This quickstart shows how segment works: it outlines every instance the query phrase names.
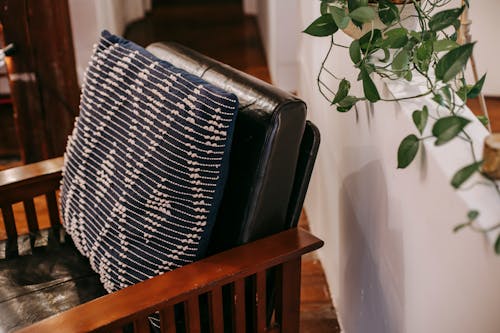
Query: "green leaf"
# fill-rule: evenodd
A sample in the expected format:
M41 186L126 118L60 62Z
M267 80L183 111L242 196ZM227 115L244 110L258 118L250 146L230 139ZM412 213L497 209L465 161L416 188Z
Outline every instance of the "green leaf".
M349 13L349 15L352 19L363 23L367 23L373 21L375 18L375 12L373 8L367 6L365 7L359 7L353 11Z
M412 134L404 138L399 146L397 156L398 154L398 168L406 168L414 159L418 151L420 143L418 137Z
M489 119L485 116L483 115L480 115L476 116L479 121L486 127L489 123Z
M354 40L351 44L349 48L349 54L351 59L354 64L358 64L361 60L361 52L359 40Z
M454 25L462 13L465 7L460 7L462 8L457 8L446 10L439 12L432 16L432 17L429 21L429 26L431 30L436 32L444 29L452 25Z
M405 47L404 46L408 43L408 33L407 29L403 28L397 28L390 30L385 33L386 38L380 42L381 47L395 48L393 49Z
M428 118L428 110L427 106L424 106L422 110L417 110L413 112L412 117L415 125L421 134L422 134L427 124Z
M470 221L468 222L473 221L479 216L479 212L476 210L470 210L467 215L467 216L469 220Z
M456 37L451 38L452 40L457 41L458 39L458 32L461 26L461 22L458 18L453 24L454 29L455 27L455 33L453 34L456 34Z
M359 39L359 42L361 50L365 53L367 53L377 47L380 43L382 39L382 34L381 30L377 29L368 32Z
M439 94L435 94L432 99L434 101L441 106L446 106L446 105L444 101L443 96Z
M423 72L425 73L428 71L430 63L431 63L433 52L432 42L428 41L424 41L416 50L414 61L415 65Z
M374 64L369 63L365 63L364 66L364 67L366 70L368 74L370 74L376 72L376 69Z
M420 32L410 30L409 33L410 37L414 39L419 42L422 41L422 33Z
M435 123L432 129L432 133L437 139L434 145L441 145L448 142L459 134L466 125L470 122L469 120L459 116L449 116L438 119Z
M320 37L330 36L331 35L338 31L338 28L330 14L324 14L318 18L306 28L303 32L313 36Z
M447 82L454 78L455 76L463 70L469 59L472 54L474 43L468 43L470 44L465 44L450 51L439 60L436 66L435 72L437 80L442 80L443 82Z
M443 102L444 106L448 106L451 105L452 101L452 93L451 89L449 85L446 85L442 87L438 92L443 98Z
M469 165L462 168L458 171L456 172L451 181L452 186L457 189L468 179L476 172L478 171L482 163L482 161L481 161Z
M486 78L486 74L481 77L481 78L475 85L471 87L467 94L467 98L476 98L480 93L484 84Z
M384 57L383 58L379 58L379 61L386 63L389 61L390 57L390 53L388 49L386 48L382 48L381 50L383 51L384 55Z
M403 49L395 55L393 59L392 65L392 69L395 71L402 72L400 71L406 70L409 66L409 54L407 50Z
M368 5L368 0L349 0L347 1L348 5L348 10L351 12L360 7L363 7Z
M368 72L366 68L363 67L361 70L361 76L363 83L363 89L365 97L371 102L376 102L381 99L377 89Z
M353 96L348 96L346 97L338 103L337 110L337 111L342 112L346 112L350 110L356 103L359 99Z
M390 25L395 22L399 21L399 11L397 7L389 0L379 0L379 5L378 14L381 21L386 25Z
M441 106L446 107L444 108L449 108L452 102L452 91L449 85L445 85L435 93L432 99Z
M427 61L431 59L432 55L433 47L432 49L432 44L428 42L423 42L417 49L416 54L416 58L420 61Z
M438 52L449 51L454 49L458 47L459 45L457 42L449 39L445 39L441 40L438 40L433 43L433 48L434 52Z
M330 10L331 12L332 17L337 26L341 29L345 29L348 25L350 20L350 18L344 9L334 6L332 6Z
M458 96L459 96L461 100L465 102L467 100L468 88L466 85L462 85L456 92Z
M403 73L403 75L404 73L403 78L406 80L410 82L412 80L413 76L413 75L411 70L407 70L407 71Z
M336 94L332 102L332 104L336 104L343 100L345 98L346 98L350 89L350 82L345 79L342 79L340 83Z
M320 11L321 15L327 14L329 9L329 3L325 1L322 1L320 7Z
M433 31L429 31L427 30L420 33L422 42L423 41L430 41L434 42L437 38L437 33Z
M357 97L351 96L347 96L338 103L341 107L353 106L359 100Z

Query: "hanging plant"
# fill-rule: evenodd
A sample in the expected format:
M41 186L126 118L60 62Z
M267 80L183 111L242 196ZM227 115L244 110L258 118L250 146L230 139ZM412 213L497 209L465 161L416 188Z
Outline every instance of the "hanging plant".
M432 99L434 105L422 105L420 109L413 112L412 117L417 131L402 139L397 152L398 168L405 168L411 164L420 149L423 141L432 140L437 147L443 145L456 138L461 138L470 144L472 160L470 164L458 168L451 181L452 186L458 190L472 175L479 173L489 185L495 188L500 197L500 189L497 182L481 170L482 161L477 159L470 136L465 130L470 120L460 116L459 112L465 105L468 99L477 97L481 92L486 76L482 76L475 84L466 83L464 71L474 49L474 43L465 42L460 30L461 24L460 18L469 5L469 1L463 0L463 6L442 10L443 6L449 4L450 0L321 0L320 16L303 31L312 36L330 38L330 46L321 66L317 79L319 91L339 112L346 112L354 108L358 102L398 101L428 96ZM357 78L362 83L362 96L351 93L351 82L345 78L340 78L325 66L334 46L348 49L353 68L358 73ZM426 87L425 92L402 98L382 98L373 80L378 77L387 80L401 80L412 81L416 75L425 79ZM500 227L481 229L475 223L480 213L474 210L469 212L466 223L457 226L456 231L464 227L470 227L475 230L485 233ZM427 128L430 108L439 109L431 129L431 135L423 136L423 132ZM354 38L348 46L336 43L335 37L342 31ZM323 81L324 76L337 80L338 85L331 87ZM500 254L500 235L495 245L496 252ZM479 119L485 126L489 120L482 115Z

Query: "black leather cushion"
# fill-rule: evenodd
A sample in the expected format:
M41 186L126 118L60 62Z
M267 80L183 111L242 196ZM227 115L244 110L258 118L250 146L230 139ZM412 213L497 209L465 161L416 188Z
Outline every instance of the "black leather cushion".
M298 203L292 196L298 161L300 146L306 122L306 107L304 102L294 96L253 77L176 43L156 43L147 47L148 51L180 68L199 76L205 80L237 96L240 103L234 135L231 154L228 180L210 243L210 252L214 253L260 238L282 231L289 227L287 219L290 210L289 205L291 200Z
M99 281L98 275L92 271L87 259L80 255L69 239L66 243L57 245L47 248L36 249L32 255L22 256L0 261L0 332L7 332L35 322L106 294L106 292Z

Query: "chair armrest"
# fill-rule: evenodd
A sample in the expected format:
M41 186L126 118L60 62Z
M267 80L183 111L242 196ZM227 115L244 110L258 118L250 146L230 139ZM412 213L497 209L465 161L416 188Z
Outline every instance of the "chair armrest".
M277 266L300 258L304 254L320 248L323 244L321 240L303 230L294 228L260 240L220 253L188 265L86 303L69 310L46 319L20 330L20 332L79 332L112 331L128 323L146 319L149 314L167 309L178 303L191 300L199 295L233 282L263 271L271 267Z
M61 172L63 164L63 157L51 159L27 165L4 170L0 172L0 206L2 206L32 198L38 195L53 191L59 187L61 176Z

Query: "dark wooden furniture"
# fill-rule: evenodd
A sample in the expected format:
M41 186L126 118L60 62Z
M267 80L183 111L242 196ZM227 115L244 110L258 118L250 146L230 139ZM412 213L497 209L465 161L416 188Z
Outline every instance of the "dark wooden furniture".
M26 309L33 307L33 312L25 315L34 317L20 325L32 324L21 329L22 332L129 332L149 332L148 314L160 313L161 332L299 332L299 320L301 256L322 246L321 240L296 227L319 144L319 133L314 125L305 121L305 105L300 100L271 86L181 46L173 44L156 44L149 47L155 54L237 95L241 106L237 119L233 142L228 180L210 244L211 256L199 261L103 297L98 292L85 303L80 299L63 313L57 306L50 310L57 314L35 323L35 312L53 305L51 299L38 307L25 300L11 301L41 291L22 283L36 279L37 272L30 271L33 276L23 279L19 265L23 262L32 265L29 258L39 256L37 243L58 243L64 239L58 210L57 193L61 177L62 157L0 172L0 208L7 238L0 243L0 258L7 257L4 267L13 271L15 279L22 280L13 290L0 290L0 326L9 313L24 316ZM43 196L46 204L46 219L35 207L34 197ZM52 276L49 268L44 280L37 282L36 287L44 286ZM53 298L66 298L68 286ZM21 219L26 219L26 232L20 232ZM13 294L2 300L1 295ZM66 248L60 243L59 250Z
M72 130L74 119L78 112L78 107L80 90L77 79L68 3L68 0L0 0L0 23L2 27L4 45L15 44L15 52L9 57L7 64L17 137L20 157L24 164L62 155L65 149L66 139Z

